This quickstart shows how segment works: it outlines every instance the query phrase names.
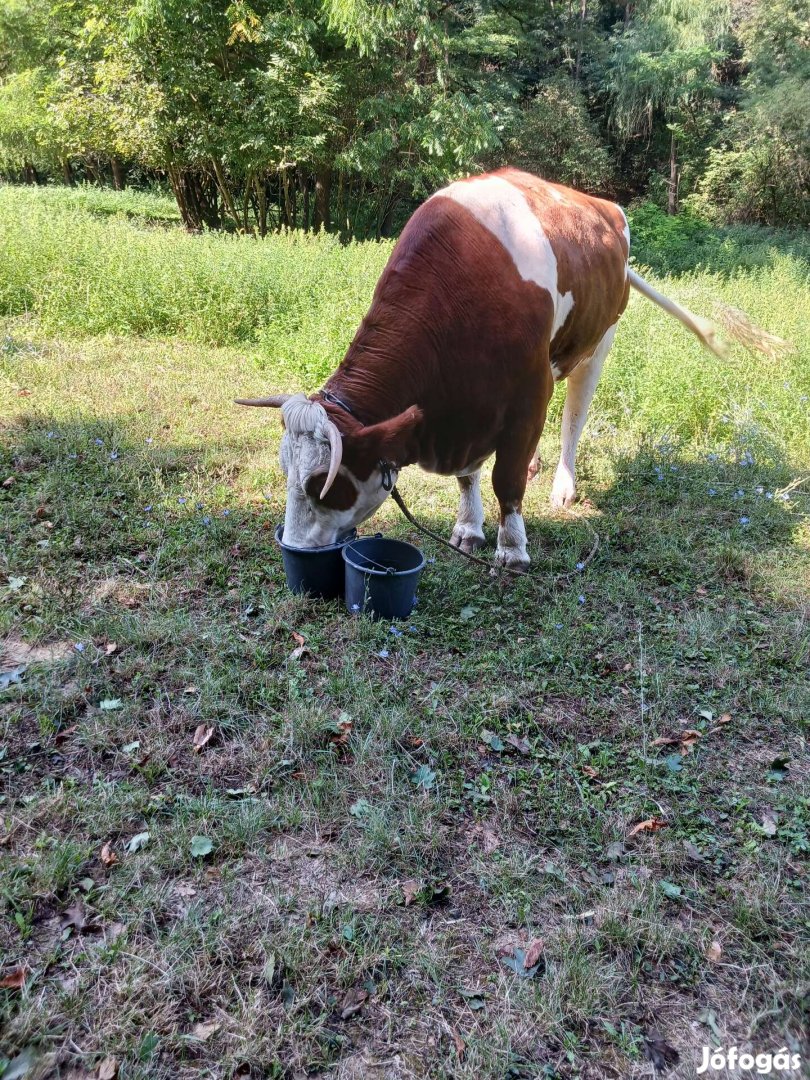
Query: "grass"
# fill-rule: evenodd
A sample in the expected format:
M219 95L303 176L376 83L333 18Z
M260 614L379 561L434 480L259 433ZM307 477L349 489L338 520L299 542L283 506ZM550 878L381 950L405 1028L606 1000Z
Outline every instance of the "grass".
M34 1076L87 1077L112 1056L123 1079L192 1077L624 1078L650 1076L660 1039L681 1054L668 1077L694 1076L703 1044L807 1051L807 855L810 845L807 720L810 715L810 482L779 494L810 471L808 340L799 320L808 289L801 258L768 242L768 258L744 273L690 271L663 284L702 314L723 298L800 347L777 365L736 353L724 364L701 353L681 331L638 298L624 318L580 453L581 518L550 514L546 500L558 439L558 400L540 447L547 466L526 497L533 576L513 584L489 578L412 533L389 502L370 527L415 540L432 557L414 617L396 630L287 594L271 528L284 512L276 421L231 406L235 392L315 386L349 339L388 251L382 244L342 249L328 240L198 238L58 202L57 195L0 190L0 228L15 257L0 266L0 473L0 616L0 637L19 668L32 641L42 650L0 695L1 976L25 967L25 986L0 990L1 1056L38 1058ZM425 523L449 534L456 505L455 483L411 471L401 487ZM522 978L503 960L538 938L544 942L534 977ZM573 581L558 578L590 549L592 527L602 539L597 558ZM655 817L667 826L630 835L635 824ZM210 854L193 855L195 836L210 840ZM128 251L126 272L104 275ZM17 228L22 212L42 230ZM295 659L297 633L310 651ZM195 751L199 726L212 737Z

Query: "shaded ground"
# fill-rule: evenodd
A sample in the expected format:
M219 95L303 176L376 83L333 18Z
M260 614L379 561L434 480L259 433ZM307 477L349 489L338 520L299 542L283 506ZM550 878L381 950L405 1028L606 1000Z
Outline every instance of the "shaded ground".
M549 469L531 488L527 507L534 576L517 584L490 579L410 532L390 504L370 525L419 542L431 558L414 617L398 627L349 618L338 604L316 604L287 595L271 529L283 513L275 422L230 407L247 374L237 355L151 342L88 342L82 348L23 338L5 372L0 487L0 631L7 644L2 670L18 672L0 694L2 971L16 985L0 990L3 1059L31 1055L30 1076L90 1077L111 1057L121 1077L589 1077L694 1076L705 1044L807 1052L807 855L810 845L807 720L810 715L810 481L785 492L804 464L777 455L749 464L742 445L711 454L665 440L650 445L595 422L582 450L581 511L602 542L586 572L560 581L592 547L589 524L547 511ZM450 532L455 485L413 471L401 486L412 508L433 528ZM529 976L516 955L538 942ZM551 426L542 451L552 461L557 433ZM22 640L54 651L25 658Z

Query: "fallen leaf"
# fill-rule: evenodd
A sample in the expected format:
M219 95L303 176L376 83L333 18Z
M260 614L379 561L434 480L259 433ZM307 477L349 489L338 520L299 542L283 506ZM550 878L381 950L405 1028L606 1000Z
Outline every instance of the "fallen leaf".
M329 740L332 744L341 746L347 744L353 728L353 721L345 714L341 714L341 716L335 723L330 725L328 729L329 735Z
M664 820L659 818L649 818L635 825L628 834L628 837L632 837L641 832L648 831L655 832L667 826L668 823Z
M106 711L112 711L121 709L123 705L122 699L104 699L99 702L99 709Z
M770 810L766 810L763 814L761 827L764 834L770 837L776 835L777 831L778 817Z
M401 884L401 888L403 893L405 906L409 906L413 903L421 888L420 883L414 879L409 879Z
M4 488L10 488L14 484L15 480L15 476L9 476L3 481L2 486Z
M680 1056L677 1050L654 1032L651 1032L643 1037L643 1043L645 1054L657 1072L664 1071L671 1066L678 1063Z
M97 1074L97 1080L115 1080L119 1072L119 1065L118 1060L114 1057L110 1056L103 1059L99 1066Z
M190 884L181 882L175 885L175 890L176 894L182 897L189 898L194 896L197 894L197 890Z
M110 656L114 654L118 651L118 646L117 642L110 642L108 641L104 647L104 652L106 656Z
M717 720L718 724L727 724L732 722L732 718L731 714L726 712L721 715Z
M28 973L28 969L22 966L20 966L7 974L0 979L0 988L12 990L17 990L22 989L25 984Z
M213 726L206 726L203 722L196 727L193 737L193 747L195 752L199 753L206 746L213 736L214 730Z
M721 956L722 948L720 944L717 940L713 940L707 948L705 952L706 958L711 962L715 963L719 961Z
M514 748L519 753L524 756L528 756L532 753L527 739L512 734L506 736L505 743Z
M192 1037L202 1042L206 1041L221 1028L221 1024L215 1021L197 1023L192 1029L191 1033Z
M142 849L149 841L150 837L150 833L146 831L133 836L128 843L126 850L130 853L134 853Z
M543 951L544 947L544 943L542 939L535 939L529 945L526 950L524 960L524 967L529 968L534 967L538 962Z
M597 778L599 774L598 770L591 766L587 765L583 765L580 770L588 777L593 779Z
M212 852L213 848L213 843L210 838L200 835L194 835L191 840L190 850L192 857L198 858L206 856Z
M288 660L299 660L306 655L311 655L311 651L306 645L302 645L295 648L291 653Z
M537 962L531 965L526 963L527 954L519 946L514 946L511 955L506 955L501 958L501 962L512 970L517 975L522 978L533 978L540 966Z
M22 397L28 397L32 396L32 391L26 388L22 388L17 391L17 396Z
M109 867L119 862L118 856L116 854L109 843L105 843L102 848L100 854L100 858L103 865Z
M200 691L196 685L190 684L185 687L182 692L186 695L191 695L196 694Z
M486 1006L484 991L470 990L459 988L458 992L462 998L466 1001L470 1009L474 1011L483 1010Z
M664 745L669 746L678 744L680 740L676 737L666 736L662 736L652 740L651 745L656 746Z
M484 854L490 854L500 847L500 840L496 833L491 827L478 823L470 831L470 839L475 842L478 842Z
M345 1020L360 1011L364 1004L370 996L366 990L359 988L353 988L349 990L344 998L341 1008L341 1019Z
M302 646L306 645L306 640L303 635L295 631L292 631L291 634L297 645Z
M80 933L86 926L86 920L83 906L79 901L66 910L62 915L60 920L61 928L65 930L71 927Z
M456 1050L458 1058L461 1059L466 1048L466 1044L463 1038L458 1033L455 1028L451 1028L450 1030Z

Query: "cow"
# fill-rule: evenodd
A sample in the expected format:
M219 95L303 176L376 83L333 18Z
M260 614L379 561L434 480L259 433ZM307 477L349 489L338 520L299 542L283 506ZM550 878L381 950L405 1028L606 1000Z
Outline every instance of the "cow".
M560 455L551 490L551 504L569 508L576 498L575 455L598 380L632 287L680 321L709 349L721 356L725 350L713 324L666 299L629 267L630 236L626 216L618 205L511 168L450 183L420 206L407 223L378 282L371 305L337 370L318 393L237 400L239 404L280 408L284 431L279 455L288 482L283 542L304 549L332 544L380 508L402 468L417 463L427 471L457 477L461 502L450 542L469 554L485 543L480 471L493 453L492 485L501 510L494 563L521 571L530 565L522 507L527 480L536 472L538 444L555 384L567 380Z

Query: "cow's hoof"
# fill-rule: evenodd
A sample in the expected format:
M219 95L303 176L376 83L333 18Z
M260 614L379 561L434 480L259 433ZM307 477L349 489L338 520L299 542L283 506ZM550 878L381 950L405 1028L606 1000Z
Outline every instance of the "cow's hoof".
M496 567L502 567L517 572L524 573L528 571L530 564L530 558L524 553L514 549L498 547L496 550L494 562Z
M575 503L576 497L576 489L573 485L555 483L550 494L550 504L556 509L568 509Z
M460 525L456 525L450 539L450 543L461 551L467 554L473 554L485 544L485 538L483 533L476 532L468 526Z

